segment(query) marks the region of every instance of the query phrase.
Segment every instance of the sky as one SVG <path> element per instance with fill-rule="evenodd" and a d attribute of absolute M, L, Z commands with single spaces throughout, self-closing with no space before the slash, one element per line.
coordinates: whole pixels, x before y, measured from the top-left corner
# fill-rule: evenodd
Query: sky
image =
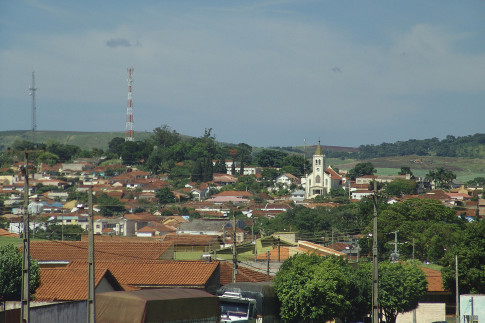
<path fill-rule="evenodd" d="M 421 0 L 349 0 L 319 1 L 315 0 L 175 1 L 130 1 L 0 0 L 0 131 L 32 129 L 30 85 L 35 70 L 37 130 L 104 131 L 125 131 L 128 84 L 127 67 L 133 67 L 133 110 L 135 137 L 137 132 L 150 132 L 164 124 L 184 135 L 202 136 L 209 127 L 219 142 L 244 143 L 260 147 L 314 145 L 320 140 L 323 145 L 356 147 L 360 145 L 438 137 L 471 135 L 485 132 L 485 0 Z"/>

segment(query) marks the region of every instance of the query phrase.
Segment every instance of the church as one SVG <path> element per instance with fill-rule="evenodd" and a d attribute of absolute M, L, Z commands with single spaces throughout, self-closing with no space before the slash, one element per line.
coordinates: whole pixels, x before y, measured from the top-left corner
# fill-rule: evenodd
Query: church
<path fill-rule="evenodd" d="M 325 156 L 322 149 L 321 145 L 319 140 L 315 153 L 314 152 L 312 159 L 312 172 L 305 177 L 306 181 L 305 190 L 305 198 L 309 199 L 313 198 L 318 195 L 327 195 L 332 188 L 341 188 L 344 180 L 342 176 L 333 170 L 330 166 L 328 168 L 325 164 Z"/>

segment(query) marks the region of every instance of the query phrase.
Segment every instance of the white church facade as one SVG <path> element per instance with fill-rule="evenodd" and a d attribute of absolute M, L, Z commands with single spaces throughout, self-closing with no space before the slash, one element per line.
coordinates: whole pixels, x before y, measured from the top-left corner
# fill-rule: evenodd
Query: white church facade
<path fill-rule="evenodd" d="M 329 194 L 332 188 L 341 188 L 343 181 L 343 177 L 332 169 L 333 168 L 325 166 L 325 156 L 319 141 L 318 145 L 314 154 L 312 158 L 312 173 L 308 174 L 305 178 L 305 198 L 308 199 L 313 198 L 318 195 L 325 195 Z"/>

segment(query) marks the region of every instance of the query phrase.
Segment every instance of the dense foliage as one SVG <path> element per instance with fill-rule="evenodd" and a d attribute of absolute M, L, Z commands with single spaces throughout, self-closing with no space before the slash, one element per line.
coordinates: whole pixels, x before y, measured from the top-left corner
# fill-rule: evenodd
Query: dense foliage
<path fill-rule="evenodd" d="M 364 163 L 359 163 L 354 166 L 354 168 L 350 169 L 348 173 L 348 176 L 353 180 L 354 180 L 358 177 L 364 176 L 367 175 L 373 175 L 375 174 L 377 170 L 375 169 L 373 164 L 369 162 L 362 162 Z"/>
<path fill-rule="evenodd" d="M 323 322 L 331 320 L 338 317 L 343 317 L 345 313 L 351 306 L 348 295 L 349 287 L 348 278 L 342 268 L 345 265 L 341 259 L 335 258 L 320 257 L 316 255 L 299 254 L 290 258 L 283 263 L 274 280 L 274 285 L 275 291 L 281 303 L 281 317 L 284 321 L 291 322 L 297 322 L 301 321 L 310 322 Z"/>
<path fill-rule="evenodd" d="M 485 144 L 485 134 L 476 134 L 461 137 L 457 137 L 449 135 L 445 138 L 441 140 L 435 138 L 419 140 L 413 139 L 406 141 L 400 141 L 393 143 L 383 143 L 379 145 L 363 145 L 359 146 L 359 152 L 351 155 L 355 159 L 365 159 L 381 157 L 415 155 L 422 156 L 433 155 L 445 157 L 485 158 L 485 150 L 483 144 Z"/>
<path fill-rule="evenodd" d="M 378 290 L 379 296 L 379 307 L 383 310 L 387 323 L 395 323 L 397 315 L 411 310 L 416 308 L 420 299 L 424 296 L 427 291 L 427 284 L 426 274 L 418 267 L 414 265 L 406 264 L 399 262 L 379 262 L 379 286 Z"/>
<path fill-rule="evenodd" d="M 271 233 L 281 231 L 297 231 L 300 239 L 305 240 L 322 243 L 324 238 L 330 239 L 331 231 L 342 232 L 349 232 L 358 233 L 362 231 L 368 223 L 370 215 L 361 213 L 359 202 L 354 204 L 348 204 L 335 207 L 319 207 L 312 209 L 299 205 L 292 209 L 278 215 L 273 220 L 269 221 L 266 227 L 266 232 Z"/>
<path fill-rule="evenodd" d="M 424 261 L 439 261 L 444 254 L 445 250 L 450 248 L 454 245 L 459 234 L 465 223 L 464 221 L 456 216 L 456 211 L 435 200 L 421 199 L 413 198 L 402 202 L 390 205 L 383 205 L 378 214 L 378 230 L 382 235 L 378 240 L 393 242 L 394 232 L 398 231 L 399 239 L 399 243 L 398 250 L 403 258 L 412 258 L 413 246 L 415 250 L 415 258 Z M 394 248 L 394 244 L 388 243 L 380 246 L 379 254 L 386 258 Z M 367 231 L 371 233 L 371 224 L 370 222 Z"/>
<path fill-rule="evenodd" d="M 10 244 L 0 247 L 0 298 L 6 301 L 20 301 L 21 297 L 22 275 L 22 254 L 20 250 L 12 244 Z M 30 264 L 29 279 L 30 277 L 29 287 L 30 295 L 35 294 L 36 289 L 40 286 L 40 270 L 37 261 L 30 259 Z"/>
<path fill-rule="evenodd" d="M 359 264 L 358 268 L 354 269 L 344 259 L 337 257 L 322 257 L 312 254 L 296 254 L 284 262 L 276 276 L 274 282 L 275 291 L 281 303 L 281 316 L 284 321 L 293 322 L 323 322 L 338 318 L 345 322 L 361 321 L 371 311 L 372 267 L 370 263 Z M 417 307 L 418 302 L 427 291 L 427 281 L 425 273 L 418 266 L 398 262 L 392 263 L 386 261 L 379 264 L 379 306 L 382 310 L 386 318 L 386 322 L 394 323 L 398 313 L 404 313 Z"/>
<path fill-rule="evenodd" d="M 467 223 L 465 229 L 458 235 L 456 244 L 452 247 L 448 248 L 442 262 L 444 266 L 442 270 L 443 279 L 444 283 L 444 287 L 449 289 L 455 292 L 455 255 L 458 255 L 459 290 L 460 294 L 478 293 L 481 294 L 485 293 L 485 222 L 481 221 L 477 222 Z"/>

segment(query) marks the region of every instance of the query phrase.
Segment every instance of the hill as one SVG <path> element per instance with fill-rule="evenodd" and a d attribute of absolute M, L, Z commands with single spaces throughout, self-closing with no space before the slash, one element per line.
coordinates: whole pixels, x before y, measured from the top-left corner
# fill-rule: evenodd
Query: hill
<path fill-rule="evenodd" d="M 46 143 L 50 141 L 54 141 L 64 144 L 70 144 L 81 147 L 83 149 L 90 149 L 94 148 L 101 149 L 108 149 L 108 144 L 113 138 L 118 137 L 124 138 L 124 132 L 92 132 L 58 131 L 36 131 L 37 143 Z M 14 141 L 21 140 L 33 141 L 32 131 L 28 130 L 18 130 L 14 131 L 0 131 L 0 151 L 5 150 L 13 145 Z M 136 138 L 140 140 L 148 138 L 153 133 L 141 132 L 136 134 Z"/>

